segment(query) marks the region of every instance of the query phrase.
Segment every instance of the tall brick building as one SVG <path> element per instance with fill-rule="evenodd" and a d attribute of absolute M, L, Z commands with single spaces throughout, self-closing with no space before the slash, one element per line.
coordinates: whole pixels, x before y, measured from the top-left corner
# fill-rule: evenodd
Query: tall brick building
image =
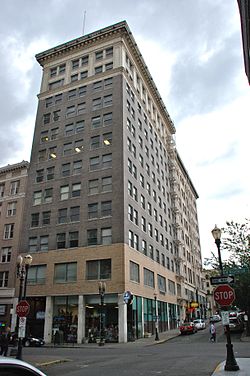
<path fill-rule="evenodd" d="M 174 141 L 175 128 L 126 22 L 122 22 L 81 37 L 38 54 L 36 57 L 43 71 L 31 158 L 20 252 L 33 254 L 33 263 L 29 270 L 27 295 L 32 307 L 28 320 L 28 330 L 44 336 L 49 343 L 58 329 L 62 330 L 65 341 L 72 340 L 81 342 L 91 334 L 98 337 L 100 310 L 99 281 L 106 281 L 106 290 L 104 300 L 104 320 L 106 340 L 125 342 L 155 331 L 155 316 L 158 309 L 160 331 L 174 327 L 191 312 L 189 304 L 198 300 L 199 304 L 195 314 L 204 315 L 205 299 L 202 282 L 201 259 L 196 202 L 198 196 L 175 148 Z M 124 302 L 123 295 L 126 290 L 133 293 L 133 303 L 127 306 Z"/>

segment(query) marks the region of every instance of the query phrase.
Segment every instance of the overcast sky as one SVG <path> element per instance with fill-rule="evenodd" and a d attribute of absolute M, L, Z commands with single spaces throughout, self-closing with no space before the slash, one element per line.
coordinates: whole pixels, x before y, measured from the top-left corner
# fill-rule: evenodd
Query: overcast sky
<path fill-rule="evenodd" d="M 249 215 L 250 182 L 248 160 L 250 132 L 249 117 L 250 90 L 244 70 L 239 12 L 236 0 L 100 0 L 0 0 L 0 103 L 1 109 L 0 128 L 0 166 L 29 159 L 34 128 L 37 104 L 37 95 L 40 89 L 41 69 L 34 56 L 36 53 L 81 36 L 83 29 L 83 15 L 86 10 L 85 34 L 123 20 L 127 21 L 147 65 L 176 127 L 176 142 L 179 153 L 199 195 L 198 203 L 202 256 L 207 257 L 217 250 L 211 235 L 211 231 L 215 224 L 223 228 L 227 220 L 244 221 Z"/>

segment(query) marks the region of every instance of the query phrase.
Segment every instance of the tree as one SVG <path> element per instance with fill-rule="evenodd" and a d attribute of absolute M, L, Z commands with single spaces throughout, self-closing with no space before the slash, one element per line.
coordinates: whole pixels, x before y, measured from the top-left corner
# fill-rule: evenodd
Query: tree
<path fill-rule="evenodd" d="M 247 323 L 247 335 L 250 335 L 250 220 L 246 218 L 245 223 L 241 224 L 233 221 L 229 222 L 226 222 L 226 226 L 222 228 L 221 251 L 222 257 L 225 252 L 228 256 L 227 261 L 223 261 L 223 268 L 224 274 L 230 274 L 234 275 L 236 279 L 234 289 L 235 287 L 236 299 L 235 304 L 241 309 L 247 312 L 249 319 Z M 209 265 L 219 270 L 219 265 L 218 258 L 213 253 L 211 259 L 205 259 L 205 265 Z"/>

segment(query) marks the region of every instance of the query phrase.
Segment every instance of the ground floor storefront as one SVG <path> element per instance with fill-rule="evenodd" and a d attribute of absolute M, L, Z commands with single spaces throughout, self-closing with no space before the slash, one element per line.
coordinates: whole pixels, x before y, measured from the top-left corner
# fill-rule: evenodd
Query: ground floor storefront
<path fill-rule="evenodd" d="M 161 301 L 138 296 L 134 296 L 130 304 L 125 304 L 123 294 L 105 294 L 102 305 L 99 295 L 78 295 L 46 297 L 28 297 L 27 299 L 30 305 L 30 311 L 27 318 L 26 333 L 34 336 L 43 337 L 47 343 L 71 343 L 98 342 L 102 334 L 106 342 L 122 342 L 133 341 L 137 339 L 155 334 L 156 324 L 160 333 L 177 327 L 180 320 L 180 307 L 176 304 Z M 13 315 L 11 326 L 15 329 L 16 315 Z M 102 333 L 100 331 L 102 323 Z"/>

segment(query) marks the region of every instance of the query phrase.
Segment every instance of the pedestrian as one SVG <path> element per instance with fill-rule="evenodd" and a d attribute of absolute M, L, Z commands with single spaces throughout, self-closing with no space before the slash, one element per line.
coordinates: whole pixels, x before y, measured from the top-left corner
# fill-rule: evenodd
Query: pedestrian
<path fill-rule="evenodd" d="M 212 342 L 216 342 L 216 329 L 214 323 L 211 322 L 210 327 L 210 341 Z"/>
<path fill-rule="evenodd" d="M 7 356 L 8 354 L 8 349 L 11 336 L 10 332 L 10 328 L 9 327 L 5 327 L 7 328 L 1 333 L 0 339 L 0 343 L 1 347 L 0 355 Z"/>

